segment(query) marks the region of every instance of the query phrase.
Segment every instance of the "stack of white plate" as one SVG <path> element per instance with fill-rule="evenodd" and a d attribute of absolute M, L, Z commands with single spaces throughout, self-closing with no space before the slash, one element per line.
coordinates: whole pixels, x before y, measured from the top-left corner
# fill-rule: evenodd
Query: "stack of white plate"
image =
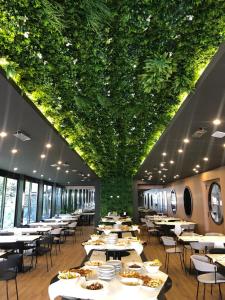
<path fill-rule="evenodd" d="M 115 272 L 118 273 L 121 271 L 122 266 L 122 262 L 119 260 L 109 260 L 108 262 L 107 260 L 107 265 L 110 265 L 114 267 L 115 268 Z"/>
<path fill-rule="evenodd" d="M 109 234 L 106 239 L 106 242 L 109 244 L 116 244 L 118 240 L 118 235 L 116 234 Z"/>
<path fill-rule="evenodd" d="M 110 280 L 114 278 L 115 276 L 115 270 L 114 266 L 108 265 L 107 264 L 100 266 L 98 269 L 98 274 L 100 279 L 106 280 Z"/>

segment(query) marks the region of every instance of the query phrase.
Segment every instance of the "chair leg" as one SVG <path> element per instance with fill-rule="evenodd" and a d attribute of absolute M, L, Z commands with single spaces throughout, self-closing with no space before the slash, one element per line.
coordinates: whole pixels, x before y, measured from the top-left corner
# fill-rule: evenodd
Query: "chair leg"
<path fill-rule="evenodd" d="M 49 271 L 48 264 L 47 252 L 45 255 L 46 259 L 46 261 L 47 273 Z"/>
<path fill-rule="evenodd" d="M 6 288 L 7 300 L 9 300 L 8 289 L 8 280 L 6 280 Z"/>
<path fill-rule="evenodd" d="M 212 296 L 213 285 L 212 283 L 211 286 L 211 294 Z"/>
<path fill-rule="evenodd" d="M 204 290 L 203 299 L 205 299 L 205 286 L 206 286 L 204 282 Z"/>
<path fill-rule="evenodd" d="M 183 266 L 182 256 L 181 255 L 183 254 L 179 253 L 180 261 L 182 270 L 183 268 L 185 272 L 185 270 Z"/>
<path fill-rule="evenodd" d="M 49 252 L 50 256 L 51 268 L 53 265 L 52 260 L 52 256 L 51 251 Z"/>
<path fill-rule="evenodd" d="M 17 279 L 15 277 L 15 281 L 16 291 L 17 300 L 19 299 L 18 294 L 18 288 L 17 283 Z"/>
<path fill-rule="evenodd" d="M 165 268 L 166 270 L 167 260 L 167 254 L 166 252 L 165 263 Z"/>
<path fill-rule="evenodd" d="M 169 264 L 169 257 L 170 255 L 168 253 L 168 259 L 167 268 L 167 272 L 168 274 Z"/>
<path fill-rule="evenodd" d="M 199 280 L 197 283 L 197 287 L 196 300 L 198 299 L 199 285 Z"/>
<path fill-rule="evenodd" d="M 218 284 L 219 288 L 220 299 L 222 300 L 222 295 L 221 288 L 220 284 Z"/>

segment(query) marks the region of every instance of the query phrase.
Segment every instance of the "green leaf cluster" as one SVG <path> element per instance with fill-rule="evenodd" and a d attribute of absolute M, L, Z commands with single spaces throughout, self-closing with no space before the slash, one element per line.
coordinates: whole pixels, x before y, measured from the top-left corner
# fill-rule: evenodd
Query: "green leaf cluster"
<path fill-rule="evenodd" d="M 12 0 L 8 1 L 0 0 L 0 64 L 9 78 L 13 79 L 25 94 L 29 96 L 55 127 L 98 175 L 103 178 L 131 178 L 181 104 L 182 95 L 193 90 L 200 75 L 199 71 L 206 66 L 224 39 L 225 27 L 225 2 L 221 0 L 170 1 L 158 0 L 125 0 L 121 1 L 107 0 Z"/>

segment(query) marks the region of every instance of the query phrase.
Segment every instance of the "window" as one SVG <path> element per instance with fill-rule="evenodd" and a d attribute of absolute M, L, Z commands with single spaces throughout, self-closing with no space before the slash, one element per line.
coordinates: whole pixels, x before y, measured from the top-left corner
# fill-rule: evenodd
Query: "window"
<path fill-rule="evenodd" d="M 23 219 L 23 224 L 27 224 L 31 222 L 35 222 L 36 220 L 37 209 L 38 189 L 38 185 L 39 184 L 27 181 L 25 183 L 25 189 L 23 197 L 22 207 Z"/>
<path fill-rule="evenodd" d="M 48 185 L 44 185 L 43 200 L 42 215 L 42 219 L 50 218 L 51 214 L 51 210 L 52 194 L 52 186 Z"/>
<path fill-rule="evenodd" d="M 177 210 L 177 202 L 176 193 L 173 189 L 171 192 L 171 208 L 173 213 L 175 214 Z"/>
<path fill-rule="evenodd" d="M 191 216 L 192 214 L 192 197 L 190 189 L 187 186 L 184 190 L 183 199 L 184 203 L 184 207 L 185 213 L 187 216 Z"/>
<path fill-rule="evenodd" d="M 3 223 L 3 228 L 10 228 L 14 227 L 15 211 L 16 206 L 17 188 L 17 180 L 9 178 L 6 179 L 6 186 L 4 204 Z"/>
<path fill-rule="evenodd" d="M 3 209 L 4 205 L 3 201 L 4 187 L 4 177 L 0 177 L 0 227 L 2 227 L 3 217 Z"/>
<path fill-rule="evenodd" d="M 61 213 L 62 205 L 61 200 L 62 202 L 62 188 L 58 187 L 56 188 L 56 192 L 55 207 L 55 213 L 57 214 Z"/>
<path fill-rule="evenodd" d="M 216 224 L 220 224 L 223 222 L 222 203 L 220 186 L 218 183 L 214 182 L 210 185 L 208 199 L 209 208 L 209 211 L 211 215 L 212 219 Z"/>

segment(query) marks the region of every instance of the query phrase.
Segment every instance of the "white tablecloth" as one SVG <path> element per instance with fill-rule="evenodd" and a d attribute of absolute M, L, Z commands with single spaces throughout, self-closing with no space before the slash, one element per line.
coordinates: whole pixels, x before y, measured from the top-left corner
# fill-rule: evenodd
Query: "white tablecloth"
<path fill-rule="evenodd" d="M 107 244 L 99 245 L 84 245 L 85 250 L 87 254 L 92 250 L 94 249 L 97 250 L 122 250 L 127 251 L 125 250 L 130 250 L 134 249 L 137 253 L 139 256 L 142 253 L 143 249 L 143 245 L 140 243 L 132 243 L 125 246 L 120 246 Z"/>
<path fill-rule="evenodd" d="M 124 299 L 135 300 L 139 299 L 144 300 L 156 300 L 159 293 L 161 289 L 149 289 L 142 287 L 136 290 L 131 287 L 125 287 L 120 283 L 118 278 L 116 278 L 111 281 L 106 283 L 107 286 L 105 292 L 101 291 L 92 291 L 84 289 L 80 286 L 82 282 L 83 278 L 81 278 L 76 282 L 72 280 L 64 281 L 60 280 L 50 285 L 48 289 L 49 296 L 50 300 L 54 300 L 55 298 L 59 296 L 80 298 L 83 299 L 87 299 L 116 300 L 120 300 Z M 159 271 L 158 273 L 149 275 L 153 278 L 155 277 L 160 278 L 165 282 L 168 276 L 168 275 L 164 273 Z"/>

